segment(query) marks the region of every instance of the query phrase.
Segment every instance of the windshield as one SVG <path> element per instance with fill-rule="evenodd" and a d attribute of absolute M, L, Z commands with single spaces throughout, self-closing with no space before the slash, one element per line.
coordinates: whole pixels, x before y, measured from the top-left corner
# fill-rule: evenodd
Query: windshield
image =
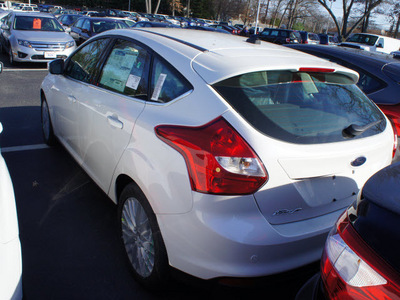
<path fill-rule="evenodd" d="M 60 32 L 64 32 L 64 30 L 58 21 L 54 18 L 43 17 L 33 16 L 16 16 L 14 24 L 14 29 L 16 30 L 39 31 L 47 31 Z"/>
<path fill-rule="evenodd" d="M 349 42 L 353 42 L 361 44 L 365 44 L 371 46 L 375 45 L 376 41 L 377 41 L 378 37 L 376 36 L 365 34 L 354 34 L 354 35 L 347 39 L 346 41 Z"/>
<path fill-rule="evenodd" d="M 213 86 L 245 119 L 257 129 L 269 136 L 283 141 L 301 144 L 311 144 L 335 142 L 369 136 L 382 132 L 386 127 L 385 118 L 372 102 L 363 94 L 350 78 L 341 74 L 329 73 L 296 72 L 284 71 L 266 71 L 243 74 L 220 82 Z M 349 135 L 349 129 L 360 127 L 366 128 L 361 134 Z"/>

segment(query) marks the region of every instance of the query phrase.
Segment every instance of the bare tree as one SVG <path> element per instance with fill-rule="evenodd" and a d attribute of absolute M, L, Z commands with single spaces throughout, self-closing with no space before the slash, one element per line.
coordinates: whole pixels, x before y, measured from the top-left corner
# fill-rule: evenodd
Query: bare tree
<path fill-rule="evenodd" d="M 337 18 L 331 9 L 331 4 L 329 2 L 334 0 L 317 0 L 328 12 L 332 18 L 334 22 L 338 32 L 340 38 L 346 38 L 352 33 L 354 29 L 358 27 L 365 18 L 370 15 L 371 11 L 381 4 L 382 4 L 384 0 L 370 0 L 370 4 L 369 4 L 367 9 L 365 9 L 361 16 L 357 17 L 356 18 L 352 26 L 348 30 L 350 17 L 353 7 L 354 9 L 355 0 L 342 0 L 343 13 L 342 18 L 342 22 L 341 26 L 340 26 Z"/>

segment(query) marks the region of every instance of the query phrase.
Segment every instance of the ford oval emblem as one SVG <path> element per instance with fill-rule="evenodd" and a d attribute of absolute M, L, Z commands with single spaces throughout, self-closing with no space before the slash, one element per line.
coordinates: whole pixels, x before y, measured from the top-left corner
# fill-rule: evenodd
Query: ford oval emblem
<path fill-rule="evenodd" d="M 355 160 L 351 162 L 351 164 L 353 167 L 357 167 L 363 165 L 366 161 L 367 160 L 366 157 L 361 156 L 361 157 L 356 158 Z"/>

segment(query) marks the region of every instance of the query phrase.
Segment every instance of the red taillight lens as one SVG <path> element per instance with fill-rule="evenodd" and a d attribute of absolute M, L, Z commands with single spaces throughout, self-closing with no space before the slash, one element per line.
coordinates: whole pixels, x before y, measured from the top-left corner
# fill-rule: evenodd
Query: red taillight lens
<path fill-rule="evenodd" d="M 382 111 L 383 111 L 390 121 L 392 125 L 394 133 L 394 138 L 393 157 L 394 157 L 396 153 L 398 145 L 398 136 L 400 132 L 400 105 L 392 105 L 394 106 L 388 105 L 379 105 Z"/>
<path fill-rule="evenodd" d="M 342 215 L 334 229 L 329 234 L 321 261 L 321 275 L 325 290 L 326 297 L 329 299 L 342 300 L 352 299 L 363 300 L 380 300 L 399 299 L 400 295 L 399 278 L 395 271 L 366 244 L 361 238 L 350 223 L 346 213 Z"/>
<path fill-rule="evenodd" d="M 335 71 L 335 69 L 327 68 L 312 68 L 302 67 L 304 68 L 299 68 L 299 72 L 317 73 L 330 73 Z"/>
<path fill-rule="evenodd" d="M 232 195 L 235 194 L 250 194 L 256 192 L 267 180 L 267 174 L 259 158 L 247 143 L 226 120 L 221 117 L 211 122 L 199 127 L 192 127 L 168 125 L 161 125 L 156 127 L 155 131 L 158 137 L 183 155 L 188 169 L 192 190 L 204 193 Z"/>

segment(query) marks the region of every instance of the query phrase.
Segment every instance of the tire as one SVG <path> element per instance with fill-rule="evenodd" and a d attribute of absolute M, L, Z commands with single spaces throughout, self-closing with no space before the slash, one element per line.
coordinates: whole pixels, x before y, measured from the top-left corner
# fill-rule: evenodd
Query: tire
<path fill-rule="evenodd" d="M 169 267 L 166 249 L 157 222 L 155 215 L 142 191 L 132 182 L 124 188 L 119 199 L 118 217 L 120 228 L 121 241 L 126 254 L 126 257 L 134 278 L 147 289 L 156 290 L 164 288 L 168 279 Z"/>
<path fill-rule="evenodd" d="M 9 57 L 9 61 L 11 65 L 14 65 L 15 63 L 12 52 L 12 48 L 10 44 L 8 53 Z"/>
<path fill-rule="evenodd" d="M 41 104 L 41 120 L 42 128 L 43 138 L 46 144 L 50 146 L 54 145 L 56 141 L 50 116 L 48 105 L 46 99 L 42 99 Z"/>

